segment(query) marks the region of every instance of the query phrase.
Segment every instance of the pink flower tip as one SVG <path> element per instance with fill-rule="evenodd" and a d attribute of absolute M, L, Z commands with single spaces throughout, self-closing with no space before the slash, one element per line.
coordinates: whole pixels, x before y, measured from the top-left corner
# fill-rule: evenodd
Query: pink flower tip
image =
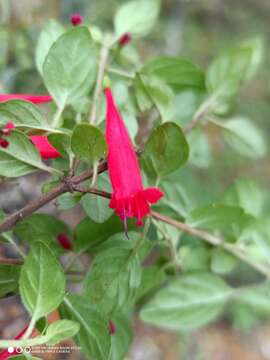
<path fill-rule="evenodd" d="M 0 147 L 4 148 L 8 148 L 9 144 L 9 143 L 6 139 L 0 138 Z"/>
<path fill-rule="evenodd" d="M 119 47 L 123 47 L 127 45 L 131 41 L 132 37 L 131 33 L 127 33 L 123 34 L 120 38 L 118 42 Z"/>
<path fill-rule="evenodd" d="M 109 334 L 112 335 L 114 335 L 116 332 L 116 325 L 110 320 L 109 319 L 108 326 Z"/>
<path fill-rule="evenodd" d="M 30 138 L 32 142 L 39 151 L 42 158 L 43 159 L 50 159 L 57 158 L 61 157 L 61 155 L 56 148 L 51 145 L 48 140 L 48 137 L 43 135 L 37 135 L 33 136 L 30 136 Z"/>
<path fill-rule="evenodd" d="M 57 237 L 59 244 L 66 250 L 72 250 L 73 248 L 73 246 L 70 239 L 65 233 L 62 233 L 57 236 Z"/>
<path fill-rule="evenodd" d="M 15 128 L 15 126 L 13 122 L 9 122 L 4 126 L 4 130 L 3 128 L 2 131 L 3 135 L 6 135 L 7 136 L 11 134 L 11 133 Z"/>
<path fill-rule="evenodd" d="M 70 15 L 70 22 L 73 26 L 77 26 L 83 23 L 84 19 L 82 15 L 79 13 L 74 13 Z"/>

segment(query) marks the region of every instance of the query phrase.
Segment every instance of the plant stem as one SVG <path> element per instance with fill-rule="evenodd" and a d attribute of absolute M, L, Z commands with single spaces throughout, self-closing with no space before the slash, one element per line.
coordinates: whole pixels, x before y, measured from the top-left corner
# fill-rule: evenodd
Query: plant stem
<path fill-rule="evenodd" d="M 48 336 L 44 335 L 46 336 L 38 336 L 30 339 L 14 340 L 0 340 L 0 348 L 5 349 L 9 347 L 13 347 L 22 346 L 22 347 L 29 346 L 34 346 L 44 344 L 48 341 Z"/>
<path fill-rule="evenodd" d="M 216 99 L 216 96 L 213 95 L 210 97 L 204 102 L 202 104 L 197 111 L 193 117 L 191 121 L 188 125 L 184 130 L 185 133 L 189 133 L 193 128 L 197 126 L 200 122 L 207 114 L 211 108 L 212 105 Z"/>
<path fill-rule="evenodd" d="M 30 321 L 30 322 L 26 331 L 22 338 L 22 340 L 27 340 L 32 334 L 34 330 L 36 322 L 36 318 L 35 314 L 34 314 Z"/>
<path fill-rule="evenodd" d="M 0 264 L 3 265 L 21 265 L 23 264 L 23 260 L 21 259 L 14 259 L 2 257 L 0 257 Z"/>
<path fill-rule="evenodd" d="M 175 227 L 180 230 L 195 236 L 211 244 L 212 245 L 220 247 L 229 252 L 241 260 L 248 264 L 253 268 L 268 278 L 270 278 L 270 268 L 258 263 L 252 259 L 246 254 L 245 250 L 238 245 L 231 244 L 226 242 L 220 238 L 213 235 L 203 230 L 196 229 L 189 225 L 160 214 L 154 211 L 151 212 L 152 217 L 160 221 L 162 221 Z"/>
<path fill-rule="evenodd" d="M 92 178 L 93 174 L 93 170 L 87 170 L 82 174 L 78 176 L 74 176 L 69 179 L 63 179 L 62 183 L 57 186 L 47 193 L 42 195 L 38 198 L 32 201 L 20 210 L 6 217 L 0 224 L 0 233 L 7 231 L 13 228 L 16 224 L 19 221 L 30 215 L 59 196 L 74 189 L 73 187 L 86 180 Z M 98 169 L 98 173 L 104 172 L 107 168 L 107 164 L 108 163 L 104 162 L 99 165 Z"/>
<path fill-rule="evenodd" d="M 97 112 L 97 106 L 100 93 L 102 89 L 102 84 L 105 70 L 108 59 L 109 53 L 109 47 L 105 45 L 101 48 L 100 56 L 99 65 L 96 84 L 93 97 L 93 101 L 89 120 L 90 124 L 95 124 L 96 120 Z"/>
<path fill-rule="evenodd" d="M 64 110 L 64 106 L 59 106 L 61 107 L 58 107 L 55 113 L 52 124 L 52 127 L 55 128 L 59 127 L 60 124 L 59 124 L 63 110 Z"/>

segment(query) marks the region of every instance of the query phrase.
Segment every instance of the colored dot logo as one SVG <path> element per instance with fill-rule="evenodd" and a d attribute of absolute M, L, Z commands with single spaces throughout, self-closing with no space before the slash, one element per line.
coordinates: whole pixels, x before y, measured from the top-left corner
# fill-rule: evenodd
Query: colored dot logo
<path fill-rule="evenodd" d="M 21 346 L 17 346 L 19 347 L 16 347 L 16 353 L 19 354 L 23 353 L 23 348 Z"/>

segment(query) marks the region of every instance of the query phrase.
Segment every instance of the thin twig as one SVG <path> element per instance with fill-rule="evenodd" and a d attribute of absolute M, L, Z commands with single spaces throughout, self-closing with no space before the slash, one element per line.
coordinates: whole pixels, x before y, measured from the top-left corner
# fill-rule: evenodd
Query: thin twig
<path fill-rule="evenodd" d="M 184 130 L 185 133 L 188 133 L 196 127 L 208 113 L 215 100 L 215 96 L 212 96 L 204 102 L 199 108 L 193 117 L 191 121 Z"/>
<path fill-rule="evenodd" d="M 63 182 L 47 193 L 42 195 L 38 198 L 32 201 L 22 209 L 6 217 L 0 224 L 0 233 L 7 231 L 11 229 L 15 226 L 17 222 L 25 218 L 33 213 L 59 196 L 67 192 L 70 192 L 73 188 L 73 187 L 82 182 L 89 179 L 93 176 L 92 170 L 87 170 L 82 174 L 78 176 L 74 176 L 70 178 L 64 179 Z M 106 161 L 99 165 L 98 169 L 98 173 L 102 173 L 102 172 L 106 171 L 107 167 Z"/>
<path fill-rule="evenodd" d="M 0 257 L 0 264 L 3 265 L 22 265 L 23 263 L 23 259 L 14 259 L 2 257 Z"/>
<path fill-rule="evenodd" d="M 222 239 L 211 234 L 203 230 L 193 228 L 193 227 L 187 224 L 177 221 L 166 216 L 158 213 L 154 211 L 151 212 L 152 217 L 156 219 L 166 223 L 185 232 L 195 236 L 211 244 L 212 245 L 220 247 L 229 252 L 255 269 L 260 273 L 264 275 L 268 278 L 270 278 L 270 268 L 258 263 L 249 257 L 245 250 L 237 245 L 232 244 L 228 243 Z"/>
<path fill-rule="evenodd" d="M 106 198 L 110 199 L 111 198 L 111 194 L 107 192 L 94 188 L 83 188 L 79 186 L 75 186 L 72 188 L 76 191 L 83 193 L 89 193 L 93 194 Z"/>

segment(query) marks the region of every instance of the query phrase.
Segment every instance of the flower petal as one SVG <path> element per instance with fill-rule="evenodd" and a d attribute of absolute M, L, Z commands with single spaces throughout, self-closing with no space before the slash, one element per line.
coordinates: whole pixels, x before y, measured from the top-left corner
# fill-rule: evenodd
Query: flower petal
<path fill-rule="evenodd" d="M 153 187 L 152 187 L 144 190 L 143 191 L 145 199 L 150 203 L 153 204 L 157 203 L 164 194 L 160 189 Z"/>

